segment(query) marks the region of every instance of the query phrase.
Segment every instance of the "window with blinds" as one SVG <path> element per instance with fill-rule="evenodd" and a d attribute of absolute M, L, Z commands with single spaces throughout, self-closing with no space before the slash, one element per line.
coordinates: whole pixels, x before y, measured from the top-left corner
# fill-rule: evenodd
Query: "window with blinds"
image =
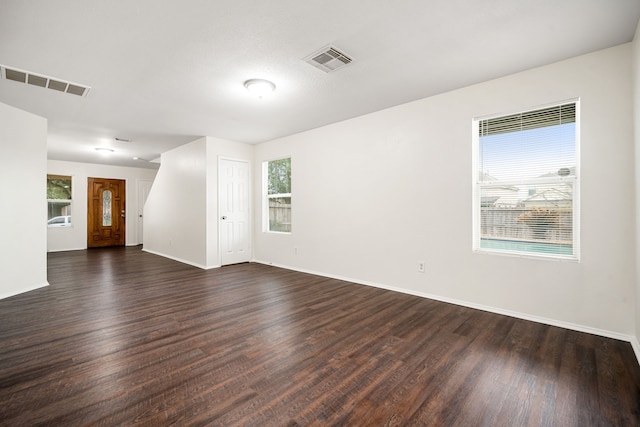
<path fill-rule="evenodd" d="M 579 212 L 578 121 L 579 103 L 578 100 L 515 114 L 474 120 L 474 250 L 570 259 L 579 259 Z"/>

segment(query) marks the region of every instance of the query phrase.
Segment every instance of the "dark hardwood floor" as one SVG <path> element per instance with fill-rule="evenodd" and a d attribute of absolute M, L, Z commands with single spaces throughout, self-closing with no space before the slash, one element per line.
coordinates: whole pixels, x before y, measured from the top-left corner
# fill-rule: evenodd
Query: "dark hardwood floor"
<path fill-rule="evenodd" d="M 640 426 L 640 368 L 629 343 L 341 281 L 255 264 L 242 264 L 206 271 L 149 254 L 133 247 L 48 254 L 50 286 L 0 301 L 0 426 L 234 425 L 251 426 L 347 425 L 352 426 L 415 425 L 452 426 Z"/>

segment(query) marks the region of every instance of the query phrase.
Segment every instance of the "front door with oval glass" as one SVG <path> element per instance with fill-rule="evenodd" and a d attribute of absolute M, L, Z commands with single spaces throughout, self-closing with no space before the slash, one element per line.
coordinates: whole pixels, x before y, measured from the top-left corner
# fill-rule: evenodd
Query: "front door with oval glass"
<path fill-rule="evenodd" d="M 124 246 L 125 242 L 125 221 L 126 217 L 125 202 L 125 180 L 97 178 L 88 178 L 88 219 L 87 244 L 89 248 L 111 246 Z"/>

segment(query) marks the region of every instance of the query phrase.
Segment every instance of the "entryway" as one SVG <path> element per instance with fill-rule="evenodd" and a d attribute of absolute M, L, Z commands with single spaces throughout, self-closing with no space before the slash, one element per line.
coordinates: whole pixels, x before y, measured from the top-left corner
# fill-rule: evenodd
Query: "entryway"
<path fill-rule="evenodd" d="M 125 199 L 125 180 L 98 178 L 94 178 L 88 177 L 87 244 L 88 248 L 104 247 L 109 246 L 125 246 L 125 224 L 126 220 Z"/>

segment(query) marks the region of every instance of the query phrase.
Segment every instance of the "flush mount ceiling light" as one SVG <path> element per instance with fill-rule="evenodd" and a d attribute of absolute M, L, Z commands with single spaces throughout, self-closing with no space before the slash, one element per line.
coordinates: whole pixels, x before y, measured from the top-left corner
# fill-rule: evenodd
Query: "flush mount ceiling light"
<path fill-rule="evenodd" d="M 95 148 L 95 150 L 99 153 L 104 156 L 107 156 L 114 152 L 114 150 L 110 148 L 100 147 L 99 148 Z"/>
<path fill-rule="evenodd" d="M 275 90 L 275 84 L 270 81 L 262 79 L 251 79 L 244 82 L 244 85 L 250 93 L 260 98 L 268 95 Z"/>

